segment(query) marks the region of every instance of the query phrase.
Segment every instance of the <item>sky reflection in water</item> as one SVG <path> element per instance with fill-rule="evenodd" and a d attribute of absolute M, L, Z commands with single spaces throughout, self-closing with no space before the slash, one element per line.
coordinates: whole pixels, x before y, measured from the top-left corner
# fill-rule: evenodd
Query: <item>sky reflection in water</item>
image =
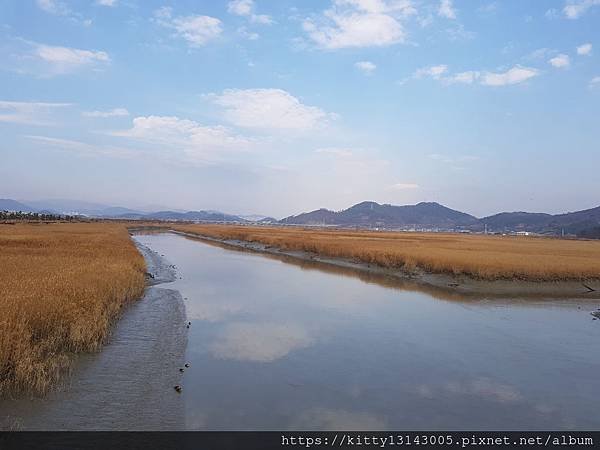
<path fill-rule="evenodd" d="M 164 286 L 179 289 L 186 301 L 188 319 L 192 321 L 187 352 L 191 365 L 183 379 L 188 429 L 528 429 L 599 429 L 600 423 L 594 399 L 600 389 L 597 343 L 600 336 L 600 324 L 591 320 L 588 312 L 598 308 L 597 301 L 569 300 L 544 301 L 465 299 L 414 290 L 396 289 L 391 281 L 330 270 L 317 270 L 317 265 L 293 264 L 255 254 L 229 250 L 173 235 L 149 235 L 136 238 L 160 253 L 177 266 L 182 279 Z"/>

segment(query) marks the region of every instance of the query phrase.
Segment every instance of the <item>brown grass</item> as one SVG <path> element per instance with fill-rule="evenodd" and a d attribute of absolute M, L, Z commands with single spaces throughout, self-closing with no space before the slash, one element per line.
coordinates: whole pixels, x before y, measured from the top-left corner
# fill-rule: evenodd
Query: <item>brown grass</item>
<path fill-rule="evenodd" d="M 45 393 L 69 367 L 71 353 L 96 351 L 106 339 L 112 323 L 125 303 L 140 296 L 144 289 L 145 262 L 130 240 L 124 224 L 32 224 L 0 225 L 0 397 L 15 392 Z"/>
<path fill-rule="evenodd" d="M 471 235 L 423 233 L 335 231 L 293 228 L 210 225 L 174 225 L 175 229 L 222 239 L 235 239 L 261 243 L 291 251 L 305 251 L 328 257 L 346 258 L 380 266 L 411 271 L 421 270 L 429 273 L 463 275 L 485 280 L 565 281 L 572 280 L 600 279 L 600 241 L 565 240 L 544 238 Z"/>

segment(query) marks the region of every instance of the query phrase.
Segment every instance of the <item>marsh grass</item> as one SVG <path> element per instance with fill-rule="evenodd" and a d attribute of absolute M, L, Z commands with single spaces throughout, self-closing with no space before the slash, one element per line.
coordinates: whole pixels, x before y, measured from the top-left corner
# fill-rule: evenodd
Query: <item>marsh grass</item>
<path fill-rule="evenodd" d="M 482 280 L 565 281 L 600 279 L 600 241 L 566 240 L 548 238 L 425 233 L 345 231 L 295 228 L 212 225 L 173 225 L 174 229 L 222 239 L 236 239 L 264 244 L 290 251 L 304 251 L 328 257 L 345 258 L 389 268 L 396 268 L 411 272 L 421 271 L 438 274 L 463 275 Z"/>
<path fill-rule="evenodd" d="M 44 393 L 68 370 L 73 353 L 97 351 L 106 340 L 111 326 L 124 304 L 140 296 L 144 289 L 145 262 L 132 242 L 124 225 L 107 223 L 91 224 L 21 224 L 0 226 L 0 396 L 21 392 Z"/>

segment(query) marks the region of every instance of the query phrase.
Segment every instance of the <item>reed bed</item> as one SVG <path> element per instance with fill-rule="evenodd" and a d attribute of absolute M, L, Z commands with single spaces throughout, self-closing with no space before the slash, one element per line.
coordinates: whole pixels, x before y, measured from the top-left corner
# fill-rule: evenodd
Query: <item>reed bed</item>
<path fill-rule="evenodd" d="M 111 326 L 124 304 L 141 296 L 145 285 L 145 262 L 129 238 L 126 227 L 121 224 L 63 224 L 32 224 L 0 225 L 0 397 L 22 392 L 44 394 L 69 369 L 72 353 L 97 351 L 106 340 Z"/>
<path fill-rule="evenodd" d="M 232 239 L 260 243 L 290 251 L 302 251 L 333 258 L 343 258 L 384 267 L 401 269 L 408 272 L 424 272 L 459 276 L 463 275 L 482 280 L 549 281 L 579 281 L 600 278 L 600 241 L 567 240 L 536 237 L 526 237 L 397 232 L 374 232 L 272 227 L 231 226 L 223 225 L 174 225 L 173 229 L 223 239 Z"/>

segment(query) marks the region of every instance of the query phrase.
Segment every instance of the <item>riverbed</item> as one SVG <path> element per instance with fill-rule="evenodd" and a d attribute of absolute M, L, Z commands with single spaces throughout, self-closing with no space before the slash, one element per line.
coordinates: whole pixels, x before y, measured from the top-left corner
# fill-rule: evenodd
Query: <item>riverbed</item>
<path fill-rule="evenodd" d="M 600 323 L 589 314 L 600 307 L 599 300 L 465 297 L 428 290 L 386 277 L 309 262 L 234 250 L 172 234 L 136 235 L 136 242 L 147 251 L 146 258 L 159 258 L 165 267 L 174 269 L 173 276 L 164 280 L 126 313 L 115 329 L 117 340 L 134 360 L 139 345 L 153 346 L 168 345 L 147 358 L 160 358 L 150 367 L 130 367 L 149 399 L 143 414 L 119 422 L 118 417 L 135 414 L 124 400 L 128 389 L 138 392 L 123 374 L 124 361 L 109 357 L 115 342 L 74 369 L 69 387 L 13 411 L 12 419 L 22 429 L 133 429 L 244 430 L 301 429 L 428 430 L 487 429 L 600 429 L 596 398 L 600 389 L 600 361 L 598 349 Z M 117 339 L 138 328 L 149 314 L 155 318 L 158 311 L 167 316 L 156 331 L 141 339 Z M 117 421 L 103 418 L 118 409 Z M 106 374 L 98 389 L 98 372 Z M 158 309 L 151 305 L 160 298 Z M 85 406 L 90 400 L 96 409 Z M 0 409 L 5 415 L 6 403 Z"/>

